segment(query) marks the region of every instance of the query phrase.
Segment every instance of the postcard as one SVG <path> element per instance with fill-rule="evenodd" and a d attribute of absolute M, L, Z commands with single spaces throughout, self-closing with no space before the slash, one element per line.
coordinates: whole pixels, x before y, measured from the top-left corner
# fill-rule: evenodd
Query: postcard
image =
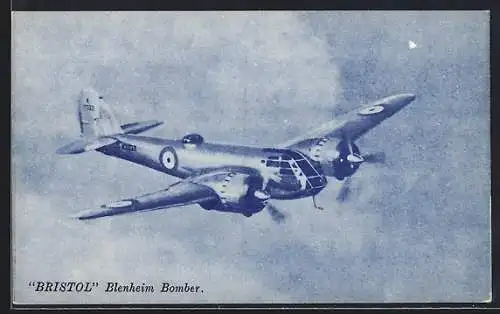
<path fill-rule="evenodd" d="M 13 302 L 20 305 L 41 304 L 229 304 L 467 302 L 491 302 L 489 11 L 145 11 L 39 12 L 19 11 L 12 14 L 12 264 Z"/>

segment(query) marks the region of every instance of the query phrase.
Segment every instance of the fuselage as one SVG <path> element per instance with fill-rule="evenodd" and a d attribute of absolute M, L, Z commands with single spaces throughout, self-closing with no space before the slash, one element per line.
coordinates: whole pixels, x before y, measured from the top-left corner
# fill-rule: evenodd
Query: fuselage
<path fill-rule="evenodd" d="M 154 169 L 179 178 L 186 178 L 198 171 L 206 169 L 228 168 L 243 169 L 259 174 L 266 181 L 265 192 L 275 199 L 294 199 L 318 194 L 328 183 L 319 163 L 315 162 L 299 151 L 284 149 L 263 148 L 211 143 L 200 143 L 196 144 L 186 143 L 181 140 L 174 140 L 132 135 L 115 135 L 116 143 L 97 149 L 101 153 L 126 160 Z"/>

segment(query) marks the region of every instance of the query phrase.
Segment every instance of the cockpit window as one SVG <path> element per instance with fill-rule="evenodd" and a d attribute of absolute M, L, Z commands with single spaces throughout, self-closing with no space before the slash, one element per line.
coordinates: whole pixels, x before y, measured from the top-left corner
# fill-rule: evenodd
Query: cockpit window
<path fill-rule="evenodd" d="M 322 177 L 312 177 L 308 179 L 313 186 L 317 186 L 322 184 L 323 182 L 321 178 Z"/>
<path fill-rule="evenodd" d="M 299 184 L 300 188 L 304 188 L 307 190 L 324 188 L 326 181 L 322 174 L 317 170 L 305 155 L 299 152 L 291 150 L 269 149 L 263 149 L 263 151 L 270 154 L 267 159 L 261 161 L 268 167 L 273 167 L 278 168 L 281 182 L 286 185 L 290 183 Z"/>
<path fill-rule="evenodd" d="M 311 167 L 307 161 L 303 160 L 300 160 L 297 162 L 300 168 L 305 174 L 305 175 L 309 177 L 310 176 L 315 175 L 316 171 Z"/>
<path fill-rule="evenodd" d="M 266 163 L 266 166 L 271 167 L 279 167 L 280 163 L 277 161 L 268 160 Z"/>
<path fill-rule="evenodd" d="M 296 160 L 299 160 L 304 159 L 303 156 L 302 156 L 296 152 L 292 151 L 289 152 L 292 157 Z"/>
<path fill-rule="evenodd" d="M 287 175 L 292 175 L 293 177 L 294 173 L 291 169 L 287 169 L 281 168 L 280 170 L 280 174 Z"/>
<path fill-rule="evenodd" d="M 282 161 L 281 163 L 280 161 L 280 167 L 283 168 L 291 168 L 290 164 L 289 163 L 289 162 Z"/>

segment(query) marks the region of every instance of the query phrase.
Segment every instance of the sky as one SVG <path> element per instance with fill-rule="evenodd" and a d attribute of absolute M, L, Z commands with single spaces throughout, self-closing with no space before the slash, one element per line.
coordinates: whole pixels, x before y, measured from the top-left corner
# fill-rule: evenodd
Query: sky
<path fill-rule="evenodd" d="M 490 299 L 491 272 L 490 231 L 489 64 L 489 13 L 485 11 L 365 11 L 277 12 L 14 12 L 12 28 L 12 144 L 13 294 L 15 303 L 242 303 L 457 302 L 480 302 Z M 164 120 L 165 124 L 147 135 L 175 139 L 192 132 L 203 134 L 205 141 L 267 147 L 279 144 L 366 102 L 398 93 L 416 93 L 417 100 L 356 142 L 363 153 L 385 151 L 388 165 L 362 165 L 353 178 L 353 192 L 349 201 L 341 204 L 334 201 L 340 186 L 332 177 L 317 201 L 326 211 L 315 210 L 311 199 L 274 202 L 289 218 L 278 226 L 265 211 L 249 218 L 236 214 L 205 211 L 196 205 L 84 222 L 68 218 L 75 213 L 121 199 L 162 189 L 178 180 L 164 174 L 94 152 L 70 156 L 56 155 L 55 150 L 79 136 L 75 104 L 82 88 L 91 86 L 101 93 L 122 123 L 153 119 Z M 34 293 L 27 283 L 34 280 L 88 281 L 134 283 L 189 282 L 203 287 L 204 294 L 114 294 Z M 409 40 L 417 45 L 410 50 Z"/>

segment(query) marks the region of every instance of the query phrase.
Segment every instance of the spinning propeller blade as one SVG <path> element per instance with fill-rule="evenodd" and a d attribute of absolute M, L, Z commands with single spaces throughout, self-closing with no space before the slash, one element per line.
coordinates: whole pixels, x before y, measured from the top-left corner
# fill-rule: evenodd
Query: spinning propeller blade
<path fill-rule="evenodd" d="M 384 152 L 379 152 L 375 153 L 369 154 L 363 156 L 364 162 L 371 163 L 376 163 L 385 164 L 386 162 L 386 156 Z"/>
<path fill-rule="evenodd" d="M 279 224 L 279 223 L 283 222 L 286 217 L 286 216 L 273 205 L 269 203 L 266 206 L 266 208 L 271 216 L 272 220 L 277 223 Z"/>
<path fill-rule="evenodd" d="M 337 197 L 337 201 L 342 202 L 343 202 L 347 200 L 351 190 L 350 188 L 351 182 L 351 177 L 347 177 L 344 181 Z"/>
<path fill-rule="evenodd" d="M 386 162 L 386 156 L 384 152 L 376 152 L 378 153 L 367 154 L 362 156 L 362 162 L 365 163 L 365 162 L 371 164 L 385 164 Z M 351 177 L 349 176 L 350 177 L 346 177 L 342 185 L 338 195 L 337 197 L 337 201 L 342 202 L 343 202 L 347 201 L 351 192 Z"/>

